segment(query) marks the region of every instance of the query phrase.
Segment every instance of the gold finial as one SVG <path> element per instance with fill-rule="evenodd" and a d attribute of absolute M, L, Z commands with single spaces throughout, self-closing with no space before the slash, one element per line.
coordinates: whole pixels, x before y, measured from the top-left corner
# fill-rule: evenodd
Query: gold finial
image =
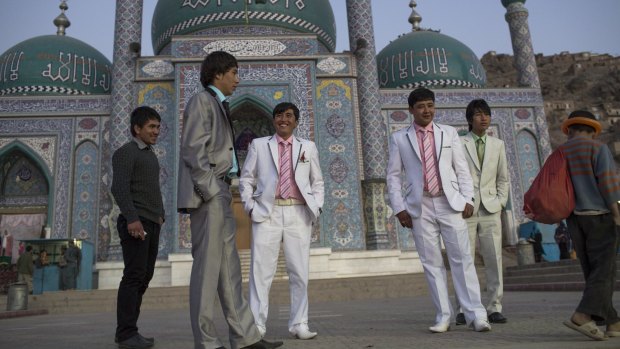
<path fill-rule="evenodd" d="M 420 22 L 422 21 L 422 17 L 419 14 L 415 9 L 417 5 L 416 1 L 415 0 L 411 0 L 408 7 L 412 8 L 412 12 L 408 20 L 412 25 L 412 31 L 417 31 L 421 29 L 420 26 Z"/>
<path fill-rule="evenodd" d="M 66 0 L 62 0 L 60 5 L 58 6 L 61 10 L 61 14 L 56 17 L 53 22 L 57 27 L 57 35 L 61 35 L 64 36 L 65 34 L 65 29 L 69 27 L 71 23 L 67 17 L 65 16 L 65 12 L 68 8 L 68 6 L 66 2 Z"/>

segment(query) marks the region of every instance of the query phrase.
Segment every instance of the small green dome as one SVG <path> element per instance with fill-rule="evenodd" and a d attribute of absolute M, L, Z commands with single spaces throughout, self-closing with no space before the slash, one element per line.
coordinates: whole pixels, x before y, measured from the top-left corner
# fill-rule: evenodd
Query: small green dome
<path fill-rule="evenodd" d="M 0 56 L 0 96 L 19 95 L 75 95 L 110 94 L 112 66 L 108 59 L 93 47 L 79 40 L 63 35 L 43 35 L 26 40 L 9 49 Z"/>
<path fill-rule="evenodd" d="M 471 49 L 459 41 L 448 36 L 433 31 L 423 30 L 417 30 L 403 35 L 385 47 L 377 56 L 378 71 L 380 88 L 409 88 L 422 87 L 477 88 L 484 87 L 486 83 L 486 73 L 479 60 Z"/>
<path fill-rule="evenodd" d="M 503 6 L 506 8 L 511 4 L 514 3 L 520 3 L 525 4 L 526 0 L 501 0 Z"/>
<path fill-rule="evenodd" d="M 305 34 L 316 34 L 319 40 L 330 52 L 334 52 L 336 41 L 336 31 L 334 15 L 329 0 L 293 1 L 265 1 L 261 3 L 253 2 L 249 4 L 245 1 L 222 1 L 188 0 L 159 0 L 154 11 L 151 34 L 154 52 L 158 54 L 169 44 L 173 35 L 183 35 L 190 34 L 216 27 L 240 27 L 263 26 L 278 27 Z"/>

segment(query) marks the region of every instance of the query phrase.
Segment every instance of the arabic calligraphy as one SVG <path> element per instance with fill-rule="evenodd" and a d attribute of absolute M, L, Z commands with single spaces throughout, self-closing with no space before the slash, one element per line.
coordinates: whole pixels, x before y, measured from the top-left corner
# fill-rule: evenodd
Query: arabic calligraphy
<path fill-rule="evenodd" d="M 21 61 L 24 54 L 22 50 L 21 52 L 14 52 L 8 53 L 3 61 L 0 61 L 0 82 L 16 81 L 19 77 L 19 66 Z"/>
<path fill-rule="evenodd" d="M 413 50 L 408 50 L 382 59 L 379 63 L 379 75 L 380 85 L 384 86 L 393 81 L 415 77 L 417 73 L 418 75 L 440 74 L 449 74 L 449 61 L 450 55 L 446 52 L 445 48 L 434 47 L 421 49 L 417 51 Z"/>
<path fill-rule="evenodd" d="M 184 0 L 182 7 L 190 7 L 194 9 L 199 6 L 206 7 L 210 2 L 216 3 L 216 6 L 222 6 L 223 0 Z M 306 6 L 304 2 L 306 0 L 297 0 L 293 1 L 289 0 L 268 0 L 273 5 L 281 1 L 284 2 L 285 8 L 288 9 L 290 5 L 292 1 L 299 10 L 303 10 Z M 243 3 L 244 1 L 251 5 L 252 0 L 227 0 L 234 4 L 239 2 Z"/>
<path fill-rule="evenodd" d="M 483 68 L 479 62 L 474 56 L 471 62 L 475 62 L 470 65 L 469 74 L 475 78 L 479 80 L 485 80 L 486 76 L 485 72 Z"/>
<path fill-rule="evenodd" d="M 246 40 L 240 39 L 242 40 L 220 40 L 212 42 L 204 46 L 203 50 L 208 54 L 215 51 L 226 51 L 236 56 L 274 56 L 280 54 L 288 47 L 279 41 L 273 40 L 252 40 L 250 39 Z"/>
<path fill-rule="evenodd" d="M 324 59 L 320 61 L 317 65 L 317 67 L 323 71 L 327 72 L 328 74 L 332 75 L 346 68 L 346 63 L 338 59 L 331 57 L 326 58 L 328 59 Z"/>
<path fill-rule="evenodd" d="M 93 88 L 102 87 L 107 92 L 110 88 L 110 67 L 104 64 L 98 63 L 96 59 L 75 54 L 76 53 L 67 53 L 60 51 L 56 61 L 53 60 L 46 65 L 47 69 L 42 71 L 41 75 L 53 81 L 58 81 L 76 83 L 80 83 L 84 86 L 92 86 Z"/>

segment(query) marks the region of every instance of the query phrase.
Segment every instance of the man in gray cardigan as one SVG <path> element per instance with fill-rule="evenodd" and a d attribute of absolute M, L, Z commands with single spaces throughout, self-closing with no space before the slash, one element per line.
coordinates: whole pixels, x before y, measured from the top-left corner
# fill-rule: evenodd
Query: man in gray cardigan
<path fill-rule="evenodd" d="M 160 169 L 158 159 L 152 149 L 159 135 L 161 117 L 155 110 L 146 106 L 140 106 L 133 111 L 130 118 L 133 140 L 120 147 L 113 155 L 112 161 L 113 169 L 112 193 L 121 213 L 116 221 L 123 254 L 124 265 L 123 276 L 118 289 L 117 308 L 117 326 L 115 340 L 121 348 L 146 348 L 154 345 L 154 339 L 144 337 L 138 332 L 137 323 L 143 296 L 153 275 L 158 251 L 160 228 L 164 221 L 164 210 L 159 179 Z"/>

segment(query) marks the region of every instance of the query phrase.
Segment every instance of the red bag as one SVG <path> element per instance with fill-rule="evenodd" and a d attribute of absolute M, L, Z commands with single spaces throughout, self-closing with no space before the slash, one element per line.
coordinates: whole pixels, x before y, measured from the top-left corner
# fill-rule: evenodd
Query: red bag
<path fill-rule="evenodd" d="M 523 210 L 527 217 L 537 222 L 548 224 L 558 223 L 569 216 L 573 211 L 575 207 L 575 200 L 574 191 L 568 168 L 568 163 L 562 150 L 558 148 L 549 156 L 527 192 L 525 193 Z"/>

